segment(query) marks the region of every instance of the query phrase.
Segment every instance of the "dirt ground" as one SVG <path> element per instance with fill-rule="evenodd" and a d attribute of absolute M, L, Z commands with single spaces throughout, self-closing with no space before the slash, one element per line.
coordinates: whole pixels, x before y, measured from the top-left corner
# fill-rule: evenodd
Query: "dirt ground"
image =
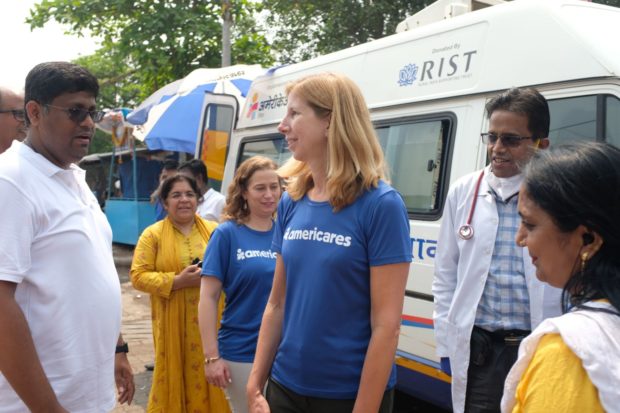
<path fill-rule="evenodd" d="M 133 369 L 136 388 L 134 400 L 130 406 L 118 404 L 112 412 L 140 413 L 145 412 L 151 383 L 152 372 L 146 370 L 144 365 L 153 362 L 154 356 L 151 323 L 149 295 L 138 291 L 133 288 L 129 280 L 129 270 L 133 251 L 133 247 L 114 244 L 114 259 L 121 283 L 123 312 L 122 313 L 122 333 L 129 346 L 128 358 Z"/>

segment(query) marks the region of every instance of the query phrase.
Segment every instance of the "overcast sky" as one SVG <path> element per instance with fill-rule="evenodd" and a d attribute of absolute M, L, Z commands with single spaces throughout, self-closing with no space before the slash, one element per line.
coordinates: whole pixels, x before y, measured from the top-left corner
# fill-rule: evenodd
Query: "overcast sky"
<path fill-rule="evenodd" d="M 23 90 L 25 78 L 30 69 L 39 63 L 47 61 L 70 60 L 80 56 L 92 54 L 98 46 L 91 39 L 79 38 L 72 36 L 65 35 L 62 27 L 54 22 L 46 24 L 44 28 L 31 31 L 29 25 L 24 22 L 29 13 L 29 9 L 39 1 L 33 0 L 22 0 L 18 1 L 6 0 L 0 0 L 0 53 L 2 57 L 0 65 L 0 84 Z"/>

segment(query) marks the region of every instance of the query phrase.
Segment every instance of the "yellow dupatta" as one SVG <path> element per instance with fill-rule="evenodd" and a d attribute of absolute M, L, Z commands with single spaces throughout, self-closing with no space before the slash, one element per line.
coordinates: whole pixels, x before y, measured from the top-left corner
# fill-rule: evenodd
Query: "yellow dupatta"
<path fill-rule="evenodd" d="M 187 352 L 187 341 L 189 336 L 193 337 L 193 341 L 200 343 L 200 336 L 197 326 L 195 332 L 184 331 L 187 324 L 192 322 L 187 317 L 197 318 L 197 314 L 187 314 L 186 307 L 186 301 L 189 294 L 196 294 L 188 289 L 174 291 L 170 294 L 169 299 L 164 301 L 164 307 L 158 317 L 169 318 L 162 323 L 166 325 L 165 344 L 163 360 L 165 364 L 164 372 L 169 372 L 184 365 L 185 358 L 190 356 Z M 175 228 L 168 216 L 162 221 L 161 236 L 157 254 L 157 267 L 159 271 L 170 272 L 178 275 L 184 268 L 181 262 L 175 235 Z M 163 404 L 169 409 L 181 412 L 186 411 L 186 393 L 188 384 L 181 380 L 166 380 L 165 388 L 158 388 L 159 398 L 168 399 Z M 205 378 L 204 384 L 207 388 L 209 412 L 218 413 L 231 412 L 223 390 L 208 384 Z M 208 243 L 212 232 L 217 228 L 217 223 L 205 220 L 196 215 L 194 224 L 203 240 Z M 197 351 L 200 356 L 197 360 L 195 368 L 204 376 L 202 360 L 202 346 L 198 345 Z M 218 306 L 218 329 L 224 304 L 223 295 Z M 196 357 L 196 353 L 192 353 L 191 357 Z M 156 357 L 158 364 L 161 359 Z"/>

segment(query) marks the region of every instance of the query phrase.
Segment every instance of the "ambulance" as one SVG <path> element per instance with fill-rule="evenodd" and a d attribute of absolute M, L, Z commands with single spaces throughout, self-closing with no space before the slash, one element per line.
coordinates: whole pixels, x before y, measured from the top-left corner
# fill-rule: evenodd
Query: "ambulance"
<path fill-rule="evenodd" d="M 284 138 L 277 130 L 277 125 L 285 115 L 287 100 L 285 88 L 288 83 L 306 75 L 323 72 L 344 73 L 359 85 L 364 95 L 390 170 L 391 183 L 402 195 L 409 214 L 414 256 L 406 288 L 401 331 L 396 359 L 398 370 L 398 390 L 445 408 L 451 409 L 450 378 L 440 371 L 433 330 L 433 298 L 431 290 L 438 235 L 446 196 L 451 183 L 464 175 L 484 167 L 487 163 L 486 146 L 481 142 L 480 133 L 487 131 L 488 123 L 484 111 L 485 104 L 494 95 L 512 87 L 534 86 L 549 100 L 551 115 L 551 145 L 577 140 L 597 139 L 620 145 L 620 9 L 582 1 L 542 0 L 516 0 L 428 23 L 414 16 L 399 25 L 400 33 L 297 64 L 276 68 L 255 80 L 239 113 L 235 102 L 224 97 L 218 102 L 205 102 L 205 126 L 210 115 L 224 108 L 229 113 L 220 128 L 230 136 L 222 190 L 231 182 L 237 165 L 251 156 L 264 155 L 282 164 L 290 155 Z M 450 14 L 461 9 L 444 3 L 438 13 Z"/>

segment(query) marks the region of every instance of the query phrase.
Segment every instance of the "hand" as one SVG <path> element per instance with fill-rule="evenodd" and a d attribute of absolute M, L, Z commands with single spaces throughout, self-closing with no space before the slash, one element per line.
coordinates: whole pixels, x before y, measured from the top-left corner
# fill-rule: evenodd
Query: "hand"
<path fill-rule="evenodd" d="M 205 364 L 205 374 L 207 382 L 218 387 L 222 388 L 226 388 L 232 381 L 229 367 L 225 360 L 220 358 L 214 362 Z"/>
<path fill-rule="evenodd" d="M 196 265 L 192 264 L 183 269 L 179 274 L 178 277 L 182 284 L 180 288 L 191 287 L 199 287 L 201 278 L 201 268 Z"/>
<path fill-rule="evenodd" d="M 117 353 L 115 356 L 115 380 L 118 392 L 118 402 L 121 404 L 125 403 L 130 404 L 132 402 L 135 390 L 134 379 L 132 369 L 127 358 L 127 353 Z"/>
<path fill-rule="evenodd" d="M 270 413 L 270 409 L 268 404 L 265 398 L 260 390 L 257 390 L 248 395 L 247 399 L 248 401 L 249 413 Z"/>
<path fill-rule="evenodd" d="M 447 357 L 442 357 L 440 360 L 440 368 L 442 372 L 449 376 L 452 376 L 451 369 L 450 359 Z"/>

